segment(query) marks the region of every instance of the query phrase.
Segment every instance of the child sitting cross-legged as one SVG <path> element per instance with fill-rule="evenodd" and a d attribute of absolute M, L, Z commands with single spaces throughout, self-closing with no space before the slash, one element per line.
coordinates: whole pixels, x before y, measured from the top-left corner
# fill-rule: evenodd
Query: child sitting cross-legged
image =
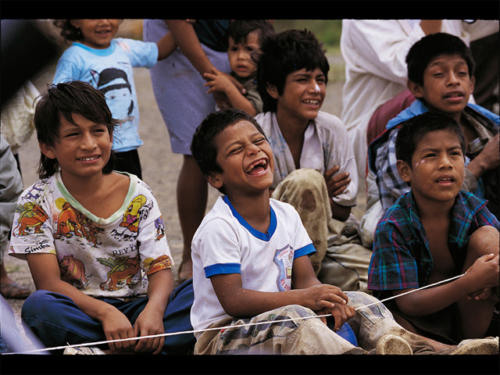
<path fill-rule="evenodd" d="M 34 120 L 41 153 L 39 172 L 40 180 L 25 190 L 19 198 L 13 224 L 10 254 L 27 260 L 37 291 L 26 300 L 22 309 L 22 319 L 45 346 L 50 347 L 123 339 L 191 329 L 189 312 L 193 296 L 192 283 L 188 280 L 173 290 L 172 258 L 165 235 L 165 227 L 157 202 L 148 186 L 133 174 L 113 171 L 112 146 L 114 120 L 102 93 L 88 84 L 78 81 L 53 85 L 37 104 Z M 165 338 L 160 336 L 146 339 L 112 342 L 102 348 L 112 353 L 127 352 L 173 353 L 190 351 L 194 342 L 192 334 Z"/>
<path fill-rule="evenodd" d="M 498 336 L 498 318 L 493 317 L 498 298 L 499 270 L 499 222 L 486 206 L 486 202 L 472 194 L 461 190 L 464 177 L 465 142 L 463 133 L 458 123 L 452 118 L 444 114 L 427 112 L 413 118 L 399 131 L 396 141 L 397 168 L 402 179 L 410 185 L 410 191 L 402 196 L 386 212 L 377 227 L 369 272 L 368 287 L 380 298 L 399 294 L 460 275 L 464 275 L 447 283 L 396 298 L 387 304 L 397 321 L 409 330 L 446 343 L 457 343 L 465 339 L 489 336 Z M 490 349 L 498 351 L 498 337 L 490 340 Z"/>
<path fill-rule="evenodd" d="M 308 256 L 316 251 L 296 211 L 290 204 L 272 199 L 269 192 L 273 179 L 274 157 L 266 137 L 257 122 L 245 113 L 237 110 L 227 110 L 208 115 L 195 132 L 191 148 L 194 156 L 209 183 L 223 193 L 203 220 L 193 238 L 192 247 L 194 301 L 191 312 L 191 320 L 197 339 L 194 354 L 355 354 L 376 353 L 393 354 L 452 352 L 456 349 L 409 332 L 397 324 L 388 310 L 377 299 L 363 292 L 344 292 L 336 286 L 319 283 Z M 316 314 L 329 315 L 327 319 Z"/>

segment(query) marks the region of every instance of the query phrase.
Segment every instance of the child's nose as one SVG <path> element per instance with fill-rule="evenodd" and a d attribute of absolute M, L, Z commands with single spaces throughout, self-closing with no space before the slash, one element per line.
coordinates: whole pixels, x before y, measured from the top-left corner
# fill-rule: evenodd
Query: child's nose
<path fill-rule="evenodd" d="M 88 133 L 83 135 L 80 146 L 85 149 L 92 149 L 96 146 L 96 142 L 94 138 L 91 134 Z"/>

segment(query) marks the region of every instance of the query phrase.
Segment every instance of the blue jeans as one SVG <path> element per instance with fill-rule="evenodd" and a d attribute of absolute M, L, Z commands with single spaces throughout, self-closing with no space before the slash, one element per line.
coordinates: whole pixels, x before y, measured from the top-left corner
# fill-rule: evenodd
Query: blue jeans
<path fill-rule="evenodd" d="M 87 315 L 76 306 L 72 300 L 64 295 L 44 290 L 38 290 L 25 301 L 21 313 L 22 319 L 38 338 L 48 347 L 79 344 L 105 340 L 101 322 Z M 170 296 L 163 320 L 165 329 L 165 333 L 192 330 L 190 319 L 190 311 L 194 296 L 193 292 L 192 279 L 184 282 L 173 290 Z M 143 310 L 148 300 L 147 297 L 139 297 L 133 300 L 125 302 L 115 298 L 98 297 L 98 299 L 110 304 L 126 315 L 132 324 Z M 162 354 L 184 354 L 192 352 L 195 341 L 194 335 L 192 333 L 172 336 L 166 336 Z"/>

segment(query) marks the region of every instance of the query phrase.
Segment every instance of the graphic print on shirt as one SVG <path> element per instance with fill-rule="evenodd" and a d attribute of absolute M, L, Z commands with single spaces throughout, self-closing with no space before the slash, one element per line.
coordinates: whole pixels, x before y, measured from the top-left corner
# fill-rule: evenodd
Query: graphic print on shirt
<path fill-rule="evenodd" d="M 148 202 L 146 197 L 144 195 L 140 194 L 131 201 L 124 213 L 122 221 L 119 225 L 119 228 L 112 230 L 111 234 L 115 239 L 123 241 L 134 241 L 138 235 L 140 222 L 148 217 L 149 213 L 153 206 L 153 202 Z M 123 230 L 119 229 L 123 228 Z"/>
<path fill-rule="evenodd" d="M 88 278 L 85 272 L 85 266 L 83 262 L 72 255 L 67 255 L 59 262 L 59 266 L 61 271 L 61 279 L 76 287 L 80 289 L 85 289 L 88 284 Z"/>
<path fill-rule="evenodd" d="M 286 245 L 283 249 L 277 249 L 275 253 L 274 260 L 279 270 L 279 275 L 277 281 L 278 290 L 282 291 L 291 290 L 291 281 L 293 261 L 293 256 L 294 254 L 293 249 L 290 245 Z"/>
<path fill-rule="evenodd" d="M 149 275 L 161 270 L 165 269 L 169 269 L 172 267 L 172 263 L 170 257 L 167 255 L 163 255 L 159 257 L 158 257 L 154 259 L 154 258 L 149 257 L 144 260 L 143 265 L 146 274 Z"/>
<path fill-rule="evenodd" d="M 98 242 L 97 235 L 102 229 L 97 227 L 94 223 L 69 203 L 62 198 L 58 198 L 55 202 L 57 207 L 60 211 L 57 220 L 57 230 L 54 236 L 57 239 L 71 238 L 75 236 L 86 239 L 88 242 L 92 243 L 94 247 L 97 247 Z"/>
<path fill-rule="evenodd" d="M 138 256 L 131 258 L 124 256 L 109 258 L 96 258 L 100 263 L 110 268 L 107 274 L 107 280 L 99 285 L 102 290 L 114 291 L 122 288 L 126 286 L 132 287 L 140 281 L 140 273 L 139 260 Z"/>
<path fill-rule="evenodd" d="M 164 222 L 162 216 L 159 216 L 154 222 L 155 227 L 156 229 L 156 233 L 155 240 L 157 241 L 164 237 L 165 235 L 165 227 Z"/>
<path fill-rule="evenodd" d="M 29 235 L 33 233 L 43 233 L 41 227 L 46 220 L 47 222 L 48 216 L 41 206 L 35 202 L 30 201 L 16 207 L 16 211 L 21 213 L 18 218 L 17 224 L 14 230 L 17 231 L 19 236 L 25 236 Z"/>

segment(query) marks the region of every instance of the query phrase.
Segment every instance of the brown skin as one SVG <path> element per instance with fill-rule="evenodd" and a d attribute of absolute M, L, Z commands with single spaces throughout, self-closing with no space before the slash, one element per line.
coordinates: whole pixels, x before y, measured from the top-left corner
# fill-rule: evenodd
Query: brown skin
<path fill-rule="evenodd" d="M 113 172 L 109 174 L 103 174 L 102 169 L 109 159 L 113 139 L 104 125 L 94 123 L 80 115 L 73 114 L 73 124 L 62 118 L 58 136 L 53 146 L 40 143 L 41 152 L 48 158 L 57 159 L 61 169 L 61 177 L 68 191 L 88 210 L 99 217 L 108 217 L 121 207 L 128 191 L 129 180 L 127 176 Z M 36 288 L 56 292 L 69 297 L 85 313 L 101 322 L 106 340 L 114 340 L 164 333 L 163 316 L 169 296 L 173 288 L 173 277 L 170 270 L 162 270 L 148 276 L 148 302 L 133 326 L 125 315 L 113 306 L 83 293 L 78 289 L 61 279 L 61 273 L 57 258 L 54 254 L 28 254 L 27 260 Z M 141 352 L 145 351 L 157 354 L 162 350 L 164 338 L 152 338 L 138 341 L 134 340 L 109 344 L 110 351 L 114 353 L 132 351 Z M 98 156 L 92 163 L 84 162 L 78 159 L 87 156 Z M 99 204 L 106 200 L 106 205 Z"/>
<path fill-rule="evenodd" d="M 326 93 L 326 81 L 324 75 L 317 67 L 314 71 L 307 71 L 303 69 L 290 73 L 286 79 L 282 94 L 279 94 L 278 89 L 272 85 L 268 85 L 267 91 L 271 97 L 277 100 L 277 106 L 276 115 L 279 127 L 285 139 L 293 157 L 296 168 L 300 168 L 300 158 L 304 141 L 304 134 L 310 121 L 316 118 Z M 325 181 L 327 185 L 328 193 L 331 198 L 342 193 L 350 182 L 349 174 L 346 172 L 339 172 L 339 166 L 333 166 L 331 169 L 325 172 Z M 341 206 L 330 199 L 330 203 L 332 211 L 332 217 L 337 220 L 344 221 L 349 217 L 351 211 L 351 207 Z M 314 100 L 318 101 L 318 105 L 314 106 L 304 103 L 308 100 Z"/>
<path fill-rule="evenodd" d="M 216 188 L 223 186 L 230 201 L 241 216 L 251 225 L 261 231 L 267 231 L 270 221 L 270 213 L 269 188 L 272 183 L 272 174 L 274 163 L 271 149 L 267 141 L 251 124 L 245 121 L 241 121 L 227 128 L 215 137 L 214 141 L 218 150 L 217 161 L 224 172 L 214 173 L 208 177 L 209 183 Z M 235 317 L 247 317 L 256 315 L 272 309 L 291 304 L 298 304 L 309 308 L 318 313 L 331 313 L 335 319 L 335 329 L 339 329 L 341 325 L 355 314 L 354 309 L 347 305 L 348 298 L 340 289 L 334 286 L 320 283 L 315 274 L 311 262 L 307 256 L 296 258 L 293 264 L 292 279 L 292 290 L 281 292 L 263 292 L 242 288 L 241 274 L 228 274 L 212 276 L 211 281 L 221 305 L 228 314 Z M 266 172 L 257 177 L 247 175 L 245 171 L 250 164 L 261 157 L 269 161 L 269 166 Z"/>
<path fill-rule="evenodd" d="M 448 245 L 448 237 L 450 221 L 449 216 L 463 181 L 464 169 L 464 160 L 458 137 L 448 130 L 432 131 L 423 136 L 414 153 L 411 166 L 401 160 L 397 162 L 398 170 L 403 180 L 411 184 L 413 193 L 426 234 L 433 260 L 433 268 L 430 275 L 429 284 L 453 276 L 454 265 Z M 465 263 L 463 267 L 464 276 L 448 283 L 396 298 L 396 304 L 401 311 L 411 316 L 422 316 L 434 313 L 447 307 L 454 303 L 458 303 L 462 328 L 466 338 L 480 337 L 484 335 L 491 320 L 495 301 L 491 294 L 491 288 L 498 286 L 499 268 L 499 239 L 498 232 L 494 227 L 485 226 L 476 230 L 470 238 Z M 452 177 L 452 182 L 438 182 L 441 176 Z M 402 325 L 411 330 L 416 331 L 409 322 L 403 321 Z M 393 294 L 401 294 L 409 290 L 399 290 Z"/>

